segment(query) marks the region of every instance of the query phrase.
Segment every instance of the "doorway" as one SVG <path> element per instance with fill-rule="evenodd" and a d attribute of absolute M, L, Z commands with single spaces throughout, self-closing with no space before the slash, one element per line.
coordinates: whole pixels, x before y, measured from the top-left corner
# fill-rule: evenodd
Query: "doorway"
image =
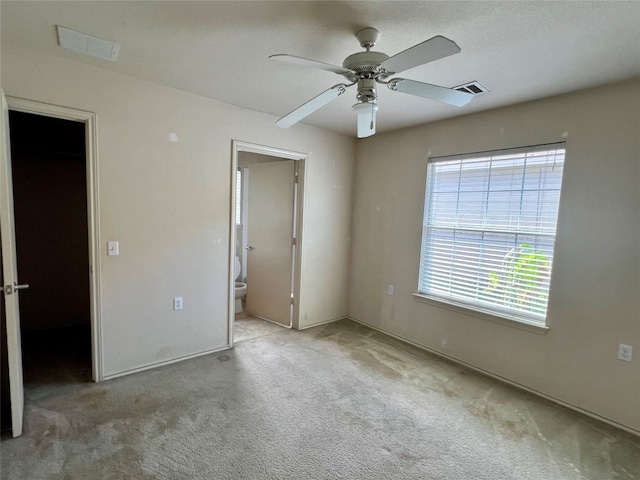
<path fill-rule="evenodd" d="M 98 285 L 99 267 L 97 260 L 97 226 L 98 222 L 95 135 L 95 114 L 17 98 L 3 96 L 3 140 L 2 161 L 2 262 L 4 286 L 2 325 L 3 415 L 10 398 L 11 426 L 13 436 L 21 435 L 25 385 L 28 393 L 29 384 L 59 384 L 102 380 Z M 9 383 L 7 388 L 5 365 L 8 369 Z"/>
<path fill-rule="evenodd" d="M 273 331 L 271 326 L 262 327 L 255 323 L 255 319 L 290 328 L 297 328 L 299 307 L 299 273 L 302 254 L 300 236 L 303 213 L 303 191 L 305 154 L 238 142 L 234 142 L 232 165 L 232 237 L 230 246 L 231 286 L 235 285 L 235 281 L 246 282 L 246 295 L 243 302 L 243 313 L 237 316 L 243 321 L 237 325 L 238 331 L 235 340 L 245 337 L 247 332 L 241 331 L 248 319 L 254 323 L 246 325 L 252 332 Z M 236 314 L 232 301 L 229 318 L 229 343 L 233 345 Z M 241 275 L 236 279 L 235 266 L 236 256 L 240 261 Z"/>
<path fill-rule="evenodd" d="M 80 122 L 10 110 L 9 115 L 17 263 L 20 276 L 30 286 L 20 297 L 21 330 L 24 380 L 25 386 L 44 383 L 73 383 L 91 380 L 91 346 L 90 279 L 87 198 L 85 126 Z"/>

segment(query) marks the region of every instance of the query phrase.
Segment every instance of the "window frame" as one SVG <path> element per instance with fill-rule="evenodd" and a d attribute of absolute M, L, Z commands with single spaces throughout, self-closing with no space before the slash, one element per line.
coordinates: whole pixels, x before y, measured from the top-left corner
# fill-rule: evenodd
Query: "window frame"
<path fill-rule="evenodd" d="M 542 334 L 549 328 L 548 307 L 552 289 L 551 285 L 552 269 L 556 256 L 555 244 L 564 181 L 564 167 L 567 155 L 566 142 L 553 142 L 555 143 L 533 145 L 529 146 L 444 156 L 430 156 L 427 163 L 427 175 L 425 183 L 425 195 L 423 205 L 421 244 L 419 262 L 418 288 L 414 295 L 420 301 L 450 309 L 457 312 L 512 326 L 517 326 Z M 459 300 L 462 295 L 446 294 L 429 290 L 424 282 L 425 274 L 425 266 L 433 262 L 434 257 L 425 258 L 429 253 L 429 244 L 433 237 L 427 238 L 434 226 L 428 224 L 430 210 L 433 199 L 431 189 L 435 178 L 430 173 L 431 164 L 447 161 L 478 161 L 485 158 L 491 159 L 511 155 L 521 155 L 554 150 L 562 150 L 562 171 L 557 194 L 557 203 L 555 207 L 555 218 L 552 235 L 535 231 L 537 227 L 533 227 L 529 230 L 520 230 L 516 233 L 512 232 L 514 245 L 519 244 L 518 235 L 543 235 L 551 238 L 551 251 L 548 284 L 546 291 L 545 312 L 543 317 L 518 312 L 511 308 L 502 308 L 498 305 L 483 304 L 477 300 L 480 293 L 479 286 L 475 294 L 475 300 L 471 301 Z M 462 231 L 464 227 L 449 226 L 451 232 Z M 492 223 L 482 229 L 482 235 L 491 231 Z M 487 182 L 486 193 L 491 193 L 490 182 Z M 526 162 L 522 175 L 524 184 L 526 174 Z M 479 240 L 474 244 L 480 249 L 483 240 Z M 541 182 L 538 181 L 536 193 L 541 191 Z M 489 165 L 486 170 L 490 176 L 493 165 Z M 462 190 L 458 184 L 457 193 Z M 518 214 L 522 214 L 521 206 Z"/>

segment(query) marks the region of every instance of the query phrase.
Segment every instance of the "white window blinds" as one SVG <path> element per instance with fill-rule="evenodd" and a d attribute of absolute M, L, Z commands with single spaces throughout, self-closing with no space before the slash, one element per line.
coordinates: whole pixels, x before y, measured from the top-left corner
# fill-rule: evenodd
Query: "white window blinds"
<path fill-rule="evenodd" d="M 242 184 L 242 175 L 240 170 L 237 170 L 236 175 L 236 212 L 235 210 L 236 225 L 241 225 L 241 214 Z"/>
<path fill-rule="evenodd" d="M 565 151 L 563 143 L 460 156 L 431 158 L 428 165 L 419 284 L 419 292 L 428 296 L 482 311 L 541 324 L 545 323 Z"/>

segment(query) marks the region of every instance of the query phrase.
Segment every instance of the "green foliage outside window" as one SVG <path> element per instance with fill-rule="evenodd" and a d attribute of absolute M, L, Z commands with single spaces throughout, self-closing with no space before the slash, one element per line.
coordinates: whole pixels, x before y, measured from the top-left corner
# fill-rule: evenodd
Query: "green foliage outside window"
<path fill-rule="evenodd" d="M 546 310 L 548 292 L 542 286 L 549 278 L 551 270 L 547 255 L 542 251 L 533 249 L 530 244 L 523 244 L 513 248 L 504 256 L 500 271 L 491 270 L 488 276 L 488 287 L 486 292 L 490 294 L 496 304 L 531 312 L 542 313 Z"/>

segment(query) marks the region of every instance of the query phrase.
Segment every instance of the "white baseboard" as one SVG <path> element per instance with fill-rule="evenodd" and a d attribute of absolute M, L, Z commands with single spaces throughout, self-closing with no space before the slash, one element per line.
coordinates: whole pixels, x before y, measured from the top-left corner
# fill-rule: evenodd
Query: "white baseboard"
<path fill-rule="evenodd" d="M 564 407 L 627 432 L 636 436 L 640 436 L 640 431 L 634 429 L 603 416 L 594 413 L 539 391 L 490 372 L 427 347 L 385 330 L 349 316 L 345 317 L 352 321 L 377 331 L 432 354 L 492 378 L 550 401 Z"/>
<path fill-rule="evenodd" d="M 341 320 L 347 319 L 349 318 L 345 316 L 341 316 L 336 318 L 335 318 L 318 322 L 311 325 L 308 325 L 298 329 L 301 330 L 306 330 L 306 329 L 315 327 L 328 324 L 331 323 Z"/>
<path fill-rule="evenodd" d="M 222 351 L 229 350 L 230 346 L 224 346 L 219 348 L 200 352 L 168 360 L 153 363 L 132 369 L 123 371 L 116 373 L 103 376 L 103 381 L 109 380 L 129 375 L 148 370 L 194 358 L 215 353 Z"/>

